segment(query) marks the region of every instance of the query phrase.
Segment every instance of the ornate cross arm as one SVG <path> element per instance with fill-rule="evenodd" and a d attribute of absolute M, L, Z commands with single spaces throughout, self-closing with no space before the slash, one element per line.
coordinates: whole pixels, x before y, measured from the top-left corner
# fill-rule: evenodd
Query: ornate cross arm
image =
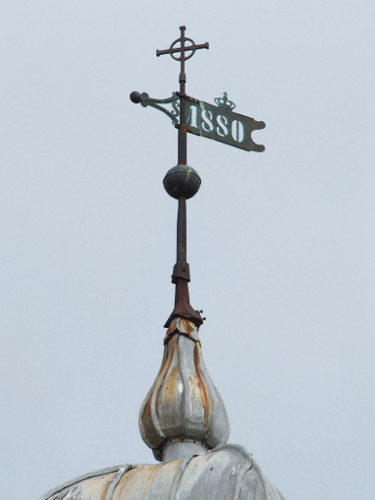
<path fill-rule="evenodd" d="M 173 126 L 178 124 L 178 118 L 180 114 L 179 105 L 179 98 L 176 93 L 173 93 L 171 97 L 164 99 L 157 99 L 149 97 L 148 93 L 144 92 L 142 94 L 136 91 L 134 91 L 130 94 L 130 98 L 133 103 L 140 103 L 144 107 L 150 106 L 161 111 L 167 115 L 172 121 Z M 159 104 L 172 104 L 172 110 L 170 111 Z"/>

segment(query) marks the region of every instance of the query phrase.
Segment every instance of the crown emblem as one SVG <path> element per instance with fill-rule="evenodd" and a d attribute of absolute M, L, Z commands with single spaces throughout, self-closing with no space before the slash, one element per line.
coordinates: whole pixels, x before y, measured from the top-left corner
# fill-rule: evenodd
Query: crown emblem
<path fill-rule="evenodd" d="M 227 96 L 228 96 L 227 92 L 223 92 L 223 97 L 221 98 L 215 98 L 214 100 L 218 107 L 225 107 L 230 109 L 231 110 L 232 110 L 237 106 L 233 103 L 235 102 L 230 101 Z"/>

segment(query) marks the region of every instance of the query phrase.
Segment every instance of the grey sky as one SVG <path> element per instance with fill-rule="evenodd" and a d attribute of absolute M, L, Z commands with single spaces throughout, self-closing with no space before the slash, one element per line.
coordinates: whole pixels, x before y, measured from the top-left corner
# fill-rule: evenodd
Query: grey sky
<path fill-rule="evenodd" d="M 0 250 L 1 416 L 1 462 L 3 499 L 37 498 L 52 486 L 89 471 L 119 463 L 153 462 L 152 454 L 140 438 L 137 422 L 139 407 L 158 370 L 162 354 L 163 324 L 172 310 L 174 292 L 170 277 L 175 259 L 176 204 L 163 190 L 162 177 L 176 162 L 176 132 L 164 114 L 132 104 L 127 96 L 133 90 L 146 91 L 153 97 L 168 97 L 178 86 L 178 65 L 168 57 L 155 58 L 155 50 L 167 48 L 179 35 L 178 26 L 186 23 L 187 35 L 199 43 L 210 42 L 210 51 L 199 51 L 187 65 L 187 93 L 209 102 L 226 90 L 239 112 L 267 122 L 267 128 L 254 134 L 255 141 L 266 146 L 264 154 L 248 153 L 198 137 L 188 137 L 188 160 L 203 178 L 200 193 L 188 203 L 188 260 L 192 270 L 191 303 L 208 317 L 200 331 L 206 365 L 225 401 L 232 428 L 230 441 L 246 446 L 288 500 L 372 499 L 374 490 L 374 210 L 374 2 L 341 0 L 201 2 L 3 0 L 0 7 L 0 161 L 1 246 Z"/>

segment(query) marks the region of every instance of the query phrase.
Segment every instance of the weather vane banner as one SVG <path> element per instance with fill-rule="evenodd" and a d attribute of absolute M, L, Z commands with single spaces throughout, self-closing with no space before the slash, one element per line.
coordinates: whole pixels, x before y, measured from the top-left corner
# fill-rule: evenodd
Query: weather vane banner
<path fill-rule="evenodd" d="M 255 130 L 263 129 L 266 124 L 262 121 L 257 121 L 250 117 L 234 112 L 235 104 L 228 100 L 227 93 L 224 93 L 222 98 L 216 98 L 214 99 L 217 106 L 195 99 L 189 96 L 185 96 L 187 103 L 186 123 L 187 131 L 193 134 L 212 139 L 244 150 L 261 152 L 265 149 L 263 145 L 258 145 L 252 140 L 251 133 Z"/>

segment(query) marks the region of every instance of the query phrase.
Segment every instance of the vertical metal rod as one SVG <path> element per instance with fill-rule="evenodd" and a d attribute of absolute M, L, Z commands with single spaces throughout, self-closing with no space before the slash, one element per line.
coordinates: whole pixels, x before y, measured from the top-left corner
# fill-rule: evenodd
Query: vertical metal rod
<path fill-rule="evenodd" d="M 187 165 L 187 141 L 186 118 L 186 101 L 184 97 L 180 97 L 180 123 L 178 131 L 178 165 Z"/>
<path fill-rule="evenodd" d="M 180 92 L 181 94 L 185 94 L 186 75 L 185 70 L 185 33 L 186 27 L 184 26 L 180 26 L 181 38 L 181 49 L 180 53 L 181 53 L 180 59 L 181 63 L 180 68 L 180 74 L 179 78 L 180 88 Z"/>
<path fill-rule="evenodd" d="M 188 283 L 190 280 L 189 266 L 187 262 L 187 227 L 186 198 L 182 196 L 178 200 L 177 233 L 177 249 L 176 264 L 173 271 L 172 282 L 176 284 L 175 297 L 175 308 L 164 326 L 168 327 L 172 318 L 179 316 L 193 321 L 199 326 L 203 321 L 199 312 L 194 310 L 190 304 L 189 300 Z M 180 73 L 179 77 L 180 89 L 180 119 L 178 129 L 178 165 L 187 165 L 187 134 L 186 123 L 187 119 L 186 92 L 185 53 L 185 26 L 180 26 L 181 38 L 181 42 Z"/>
<path fill-rule="evenodd" d="M 178 132 L 178 164 L 185 165 L 187 164 L 187 142 L 186 119 L 186 101 L 184 97 L 186 94 L 186 84 L 185 61 L 185 34 L 186 26 L 180 26 L 181 38 L 181 60 L 179 80 L 180 86 L 180 122 Z"/>
<path fill-rule="evenodd" d="M 186 198 L 182 197 L 178 199 L 178 206 L 177 229 L 177 263 L 186 263 L 187 259 L 186 243 L 187 237 L 187 231 L 186 208 Z"/>

